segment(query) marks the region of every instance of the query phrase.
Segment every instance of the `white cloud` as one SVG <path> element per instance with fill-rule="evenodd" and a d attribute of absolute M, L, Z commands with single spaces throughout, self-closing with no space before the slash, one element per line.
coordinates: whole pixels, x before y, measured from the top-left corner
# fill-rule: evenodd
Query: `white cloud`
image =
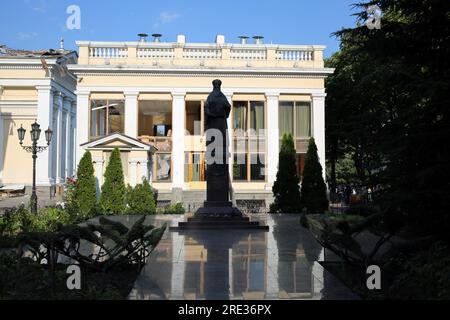
<path fill-rule="evenodd" d="M 157 27 L 162 24 L 168 24 L 173 22 L 178 19 L 182 16 L 180 13 L 174 12 L 161 12 L 158 18 L 156 24 L 155 22 L 154 26 Z"/>
<path fill-rule="evenodd" d="M 24 0 L 24 4 L 32 8 L 30 9 L 41 14 L 47 13 L 49 6 L 49 5 L 47 2 L 47 0 L 42 0 L 36 1 Z M 33 5 L 35 6 L 32 6 Z"/>
<path fill-rule="evenodd" d="M 36 37 L 38 34 L 35 32 L 31 32 L 27 33 L 23 32 L 19 32 L 16 37 L 16 40 L 21 41 L 27 40 L 31 38 Z"/>

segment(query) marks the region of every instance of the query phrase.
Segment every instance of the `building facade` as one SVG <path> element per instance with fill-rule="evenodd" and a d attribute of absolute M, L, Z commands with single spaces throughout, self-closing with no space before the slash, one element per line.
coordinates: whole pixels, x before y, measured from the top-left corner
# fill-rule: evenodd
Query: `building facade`
<path fill-rule="evenodd" d="M 14 188 L 25 187 L 29 192 L 32 182 L 32 157 L 23 150 L 19 143 L 17 129 L 23 126 L 27 131 L 23 145 L 31 145 L 30 132 L 32 123 L 36 121 L 41 125 L 42 133 L 40 138 L 39 145 L 47 145 L 43 131 L 50 127 L 54 133 L 52 142 L 48 150 L 38 155 L 37 163 L 37 181 L 38 191 L 51 195 L 55 193 L 58 185 L 63 185 L 67 177 L 74 176 L 75 169 L 76 95 L 75 97 L 76 77 L 67 70 L 67 64 L 76 64 L 78 56 L 76 52 L 67 51 L 63 49 L 46 51 L 23 51 L 11 50 L 3 47 L 0 56 L 0 185 Z"/>
<path fill-rule="evenodd" d="M 180 35 L 175 42 L 161 42 L 159 38 L 152 42 L 141 41 L 133 42 L 79 42 L 79 63 L 68 67 L 78 78 L 77 90 L 77 163 L 86 150 L 95 150 L 94 162 L 98 179 L 101 182 L 111 148 L 110 144 L 121 147 L 126 179 L 133 186 L 143 177 L 148 177 L 157 191 L 159 201 L 182 202 L 191 210 L 205 200 L 205 160 L 204 107 L 206 98 L 212 89 L 211 82 L 215 79 L 222 79 L 222 90 L 233 106 L 228 127 L 232 153 L 230 164 L 230 174 L 236 200 L 268 207 L 272 199 L 272 188 L 277 173 L 280 144 L 283 133 L 290 133 L 295 137 L 299 174 L 302 170 L 309 138 L 314 137 L 318 146 L 320 161 L 325 169 L 325 79 L 333 70 L 324 67 L 323 46 L 264 45 L 259 38 L 254 43 L 227 44 L 223 36 L 217 36 L 215 43 L 186 43 L 186 36 Z M 153 149 L 136 146 L 139 141 Z M 126 139 L 134 139 L 135 143 L 125 143 Z"/>

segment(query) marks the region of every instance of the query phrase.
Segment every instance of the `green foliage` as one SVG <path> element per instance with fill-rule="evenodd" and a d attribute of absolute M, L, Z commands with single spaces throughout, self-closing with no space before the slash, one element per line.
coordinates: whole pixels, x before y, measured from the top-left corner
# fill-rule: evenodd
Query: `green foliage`
<path fill-rule="evenodd" d="M 326 185 L 323 179 L 323 174 L 322 167 L 319 161 L 317 147 L 313 138 L 310 139 L 308 151 L 306 157 L 301 189 L 302 203 L 307 210 L 308 213 L 323 213 L 329 209 L 329 202 L 327 196 L 327 190 Z"/>
<path fill-rule="evenodd" d="M 15 239 L 19 234 L 29 232 L 54 232 L 62 225 L 70 224 L 75 222 L 72 215 L 70 215 L 68 211 L 63 209 L 60 207 L 49 207 L 39 210 L 37 214 L 33 214 L 23 206 L 19 207 L 20 208 L 7 210 L 3 216 L 0 216 L 0 248 L 10 248 L 14 245 Z"/>
<path fill-rule="evenodd" d="M 88 150 L 82 158 L 78 166 L 77 175 L 77 181 L 68 180 L 66 188 L 66 199 L 69 211 L 74 215 L 79 217 L 80 220 L 93 217 L 97 207 L 97 201 L 96 180 L 94 176 L 94 171 L 91 154 Z"/>
<path fill-rule="evenodd" d="M 49 207 L 43 209 L 39 211 L 37 215 L 30 214 L 32 225 L 31 230 L 35 232 L 55 232 L 62 225 L 67 225 L 73 223 L 73 217 L 65 210 L 59 207 Z"/>
<path fill-rule="evenodd" d="M 120 156 L 120 152 L 117 148 L 112 151 L 109 162 L 104 175 L 105 179 L 104 183 L 102 187 L 102 192 L 100 202 L 102 211 L 108 215 L 119 215 L 125 213 L 125 205 L 126 189 L 124 181 L 124 177 L 122 164 Z"/>
<path fill-rule="evenodd" d="M 376 197 L 400 219 L 405 226 L 446 238 L 450 229 L 450 201 L 450 169 L 450 148 L 444 147 L 448 145 L 450 121 L 448 108 L 450 75 L 449 46 L 441 45 L 448 42 L 450 1 L 428 0 L 420 1 L 398 0 L 376 0 L 358 4 L 358 18 L 361 23 L 367 19 L 367 5 L 378 5 L 383 12 L 382 29 L 370 30 L 365 27 L 356 27 L 342 30 L 335 34 L 341 39 L 341 51 L 331 58 L 327 65 L 336 69 L 335 73 L 327 79 L 327 151 L 331 166 L 346 154 L 351 154 L 360 184 L 368 187 L 377 186 L 383 188 Z"/>
<path fill-rule="evenodd" d="M 364 204 L 359 204 L 361 205 L 352 205 L 351 207 L 347 209 L 345 213 L 348 215 L 364 216 L 366 217 L 375 214 L 377 211 L 377 209 L 372 206 Z"/>
<path fill-rule="evenodd" d="M 14 253 L 0 252 L 0 300 L 86 300 L 90 301 L 95 300 L 122 300 L 127 298 L 139 273 L 140 269 L 132 266 L 127 268 L 118 268 L 107 273 L 99 272 L 87 269 L 82 269 L 82 286 L 81 290 L 68 290 L 66 282 L 68 276 L 66 272 L 68 265 L 57 265 L 54 271 L 29 259 L 18 259 Z"/>
<path fill-rule="evenodd" d="M 281 150 L 279 156 L 279 167 L 276 181 L 273 187 L 274 202 L 270 207 L 270 211 L 273 213 L 299 213 L 302 211 L 300 197 L 299 178 L 297 174 L 296 161 L 296 152 L 292 135 L 283 135 Z"/>
<path fill-rule="evenodd" d="M 450 299 L 450 266 L 450 251 L 448 247 L 442 243 L 437 243 L 425 250 L 417 253 L 405 260 L 400 258 L 398 262 L 400 269 L 397 271 L 395 279 L 389 290 L 389 298 L 394 299 L 401 299 L 436 300 L 434 299 L 446 300 Z"/>
<path fill-rule="evenodd" d="M 169 215 L 184 215 L 186 211 L 185 210 L 185 209 L 181 203 L 176 203 L 178 204 L 173 204 L 166 208 L 165 207 L 164 214 Z"/>
<path fill-rule="evenodd" d="M 130 228 L 120 223 L 101 217 L 98 224 L 90 223 L 86 226 L 73 225 L 61 226 L 54 232 L 29 232 L 20 234 L 17 239 L 19 256 L 25 252 L 24 247 L 32 253 L 33 260 L 39 262 L 45 259 L 52 264 L 56 264 L 57 253 L 65 256 L 77 262 L 80 267 L 101 272 L 106 272 L 114 268 L 137 264 L 142 266 L 147 258 L 159 243 L 167 227 L 166 223 L 160 228 L 144 224 L 147 216 L 143 216 Z M 89 243 L 88 247 L 94 248 L 94 252 L 85 253 L 80 246 L 81 240 Z"/>
<path fill-rule="evenodd" d="M 137 185 L 133 188 L 130 186 L 127 187 L 126 199 L 127 207 L 126 212 L 130 215 L 151 215 L 156 214 L 156 206 L 153 191 L 147 179 L 144 179 L 142 183 Z"/>

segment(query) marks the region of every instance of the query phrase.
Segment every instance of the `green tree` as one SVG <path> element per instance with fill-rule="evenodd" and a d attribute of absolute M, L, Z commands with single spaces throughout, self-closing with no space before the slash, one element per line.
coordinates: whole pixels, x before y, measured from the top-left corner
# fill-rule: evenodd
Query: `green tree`
<path fill-rule="evenodd" d="M 271 206 L 270 211 L 273 213 L 301 213 L 302 209 L 301 207 L 300 190 L 299 185 L 300 181 L 297 174 L 296 161 L 296 152 L 292 135 L 283 135 L 281 150 L 279 154 L 279 167 L 276 181 L 273 187 L 274 202 Z"/>
<path fill-rule="evenodd" d="M 126 187 L 124 181 L 124 177 L 122 164 L 119 149 L 115 148 L 112 152 L 110 157 L 109 162 L 104 175 L 105 181 L 102 187 L 101 199 L 100 200 L 101 207 L 104 213 L 110 215 L 117 215 L 125 213 L 125 205 Z"/>
<path fill-rule="evenodd" d="M 137 185 L 133 188 L 130 186 L 127 187 L 126 201 L 127 203 L 127 214 L 134 215 L 151 215 L 156 213 L 156 206 L 152 188 L 149 183 L 147 179 L 144 179 L 142 183 Z"/>
<path fill-rule="evenodd" d="M 94 216 L 98 204 L 97 197 L 96 180 L 94 174 L 94 170 L 91 153 L 87 151 L 82 158 L 78 166 L 77 173 L 77 179 L 72 190 L 68 205 L 70 213 L 79 213 L 82 219 Z"/>
<path fill-rule="evenodd" d="M 442 0 L 376 0 L 356 5 L 361 11 L 357 15 L 361 25 L 354 28 L 344 29 L 335 34 L 341 39 L 341 52 L 334 57 L 331 66 L 336 68 L 335 74 L 327 80 L 327 131 L 328 137 L 335 135 L 336 139 L 327 139 L 336 146 L 327 145 L 329 151 L 346 149 L 344 153 L 336 153 L 335 159 L 351 152 L 361 185 L 378 187 L 376 197 L 392 217 L 396 216 L 410 227 L 447 237 L 450 226 L 449 210 L 450 182 L 450 151 L 448 147 L 450 120 L 448 104 L 450 97 L 448 86 L 450 82 L 449 62 L 450 48 L 447 44 L 450 31 L 450 2 Z M 377 5 L 383 12 L 381 29 L 370 30 L 363 22 L 369 17 L 366 11 L 368 5 Z"/>
<path fill-rule="evenodd" d="M 327 198 L 327 189 L 323 177 L 323 169 L 319 161 L 317 146 L 316 146 L 314 138 L 311 138 L 309 144 L 308 151 L 306 157 L 301 190 L 301 197 L 302 203 L 307 210 L 308 213 L 323 213 L 329 209 L 329 202 Z"/>

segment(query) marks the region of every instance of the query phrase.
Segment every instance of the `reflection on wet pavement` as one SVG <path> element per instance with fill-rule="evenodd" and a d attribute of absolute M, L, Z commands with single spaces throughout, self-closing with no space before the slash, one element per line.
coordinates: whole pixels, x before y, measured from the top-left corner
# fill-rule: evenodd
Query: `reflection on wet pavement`
<path fill-rule="evenodd" d="M 299 217 L 294 215 L 277 215 L 264 218 L 266 224 L 270 226 L 270 232 L 231 231 L 227 230 L 191 231 L 183 233 L 167 232 L 157 248 L 152 254 L 137 280 L 129 298 L 135 299 L 208 300 L 224 299 L 229 300 L 294 299 L 357 299 L 357 297 L 317 262 L 325 260 L 325 252 L 304 228 L 300 226 Z M 166 222 L 171 225 L 175 225 L 184 218 L 176 216 L 157 216 L 149 218 L 150 223 L 158 226 Z"/>

